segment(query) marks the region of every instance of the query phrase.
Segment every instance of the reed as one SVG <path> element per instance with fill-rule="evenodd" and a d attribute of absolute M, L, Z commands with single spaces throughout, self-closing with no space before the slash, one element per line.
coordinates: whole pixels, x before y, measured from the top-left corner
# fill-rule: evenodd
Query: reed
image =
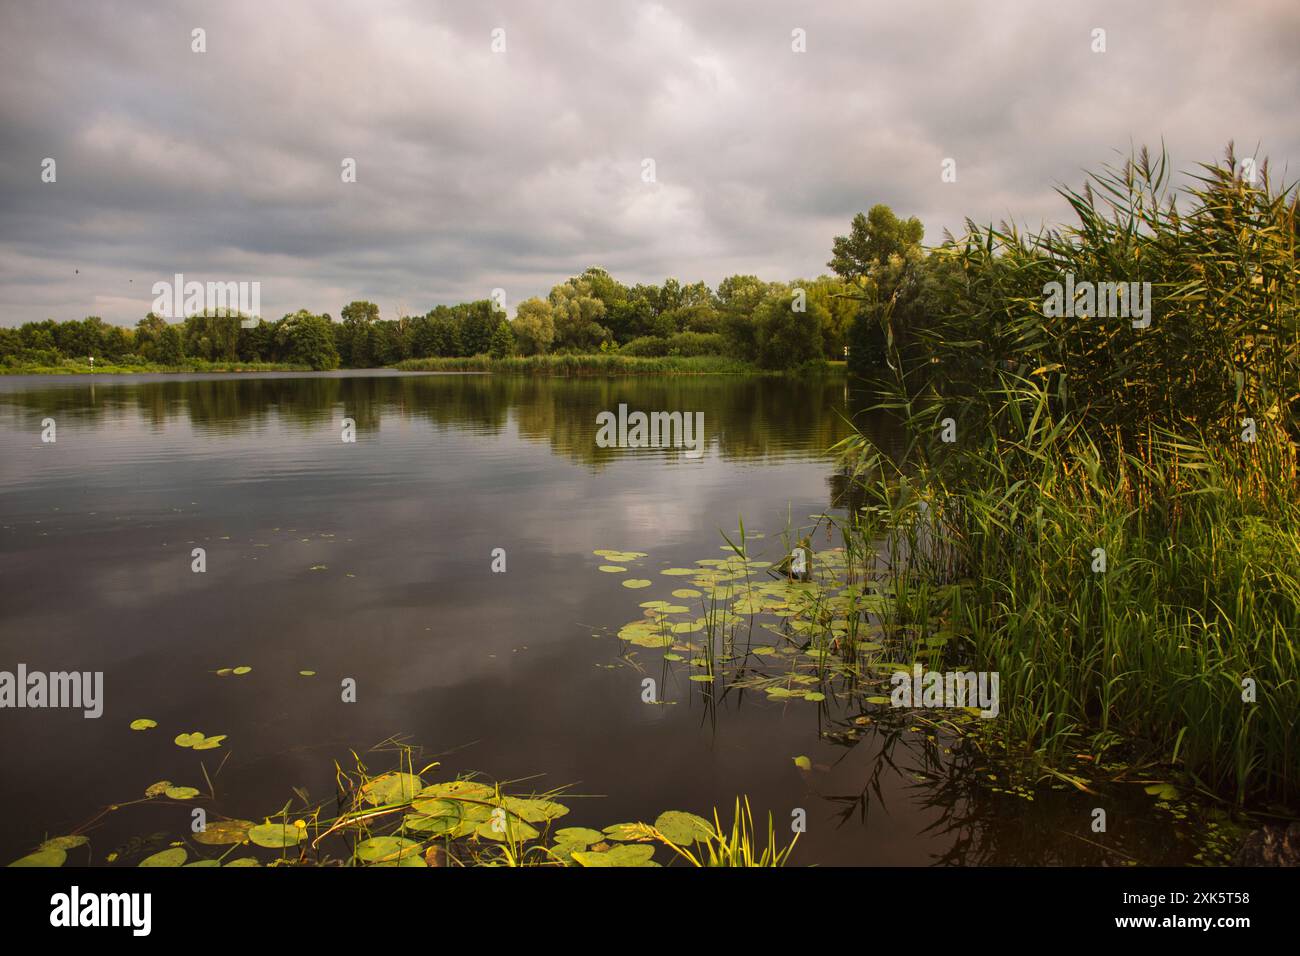
<path fill-rule="evenodd" d="M 859 434 L 839 446 L 869 502 L 850 532 L 865 544 L 880 539 L 899 614 L 930 614 L 925 590 L 949 581 L 962 585 L 949 611 L 964 654 L 1001 675 L 1004 708 L 991 733 L 1043 765 L 1080 750 L 1157 759 L 1181 770 L 1194 787 L 1236 801 L 1296 798 L 1300 772 L 1297 720 L 1300 709 L 1300 520 L 1296 412 L 1300 407 L 1300 338 L 1296 305 L 1295 188 L 1271 189 L 1265 164 L 1258 185 L 1241 180 L 1231 146 L 1223 164 L 1203 165 L 1183 194 L 1192 204 L 1184 213 L 1168 187 L 1167 160 L 1140 156 L 1065 195 L 1079 223 L 1025 238 L 1009 228 L 975 228 L 936 253 L 948 268 L 949 304 L 922 330 L 891 329 L 894 371 L 875 404 L 902 417 L 911 440 L 901 459 L 889 459 Z M 1150 280 L 1156 292 L 1152 324 L 1139 330 L 1127 319 L 1044 315 L 1043 287 L 1067 270 L 1084 280 Z M 956 428 L 956 442 L 939 440 L 945 418 Z"/>

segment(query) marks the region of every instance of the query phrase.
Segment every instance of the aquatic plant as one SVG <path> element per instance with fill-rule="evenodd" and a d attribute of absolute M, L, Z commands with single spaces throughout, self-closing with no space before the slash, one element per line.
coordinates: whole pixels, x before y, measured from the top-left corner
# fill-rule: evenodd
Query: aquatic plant
<path fill-rule="evenodd" d="M 922 329 L 893 330 L 893 380 L 883 383 L 875 408 L 900 416 L 910 439 L 901 456 L 887 455 L 862 434 L 840 443 L 847 473 L 865 502 L 845 525 L 851 547 L 864 550 L 881 541 L 897 620 L 925 618 L 941 588 L 956 586 L 946 617 L 980 669 L 1000 671 L 1006 704 L 1001 719 L 982 729 L 1007 751 L 1051 767 L 1076 752 L 1160 760 L 1205 795 L 1235 801 L 1296 798 L 1300 752 L 1295 715 L 1300 709 L 1300 475 L 1295 414 L 1300 398 L 1300 328 L 1297 324 L 1296 189 L 1243 180 L 1231 149 L 1224 163 L 1202 166 L 1182 211 L 1168 190 L 1167 162 L 1146 153 L 1094 177 L 1082 191 L 1062 190 L 1079 223 L 1026 238 L 1010 228 L 975 228 L 937 252 L 956 266 L 948 306 Z M 1082 276 L 1148 279 L 1158 292 L 1149 328 L 1095 314 L 1046 315 L 1043 289 L 1066 271 Z"/>

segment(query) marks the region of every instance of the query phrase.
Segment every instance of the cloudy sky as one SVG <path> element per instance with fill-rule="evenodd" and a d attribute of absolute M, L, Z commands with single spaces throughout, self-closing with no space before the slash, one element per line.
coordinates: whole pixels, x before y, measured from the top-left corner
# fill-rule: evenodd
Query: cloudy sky
<path fill-rule="evenodd" d="M 1289 182 L 1300 174 L 1300 4 L 1293 0 L 1134 0 L 1057 3 L 1046 0 L 820 0 L 814 3 L 761 0 L 514 2 L 47 2 L 4 0 L 0 25 L 0 325 L 90 315 L 130 325 L 150 309 L 152 284 L 177 272 L 202 281 L 260 281 L 266 317 L 304 308 L 335 315 L 351 299 L 375 300 L 386 318 L 506 290 L 509 306 L 597 263 L 626 281 L 717 280 L 738 271 L 782 280 L 824 273 L 831 240 L 855 213 L 881 201 L 923 220 L 932 243 L 965 220 L 1013 219 L 1031 226 L 1065 216 L 1053 189 L 1136 145 L 1164 143 L 1181 168 L 1218 156 L 1231 138 L 1242 153 L 1268 156 Z M 957 182 L 941 182 L 941 162 L 956 160 Z M 1106 53 L 1093 53 L 1092 30 L 1106 29 Z M 343 159 L 356 159 L 356 183 L 342 182 Z M 206 53 L 192 52 L 194 28 L 206 30 Z M 56 182 L 41 182 L 46 157 L 56 160 Z M 806 53 L 791 50 L 794 29 L 806 31 Z M 654 159 L 655 183 L 642 181 L 646 158 Z M 492 51 L 495 29 L 504 30 L 505 52 Z"/>

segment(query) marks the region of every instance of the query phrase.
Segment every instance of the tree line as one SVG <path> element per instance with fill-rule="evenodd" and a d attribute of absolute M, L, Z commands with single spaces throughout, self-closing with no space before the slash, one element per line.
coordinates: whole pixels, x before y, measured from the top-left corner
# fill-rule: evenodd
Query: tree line
<path fill-rule="evenodd" d="M 626 285 L 596 266 L 553 287 L 547 297 L 533 297 L 518 304 L 513 320 L 490 299 L 433 308 L 427 314 L 382 320 L 377 304 L 355 300 L 342 309 L 339 320 L 302 310 L 275 321 L 246 322 L 234 312 L 207 312 L 173 323 L 151 312 L 130 329 L 109 324 L 98 317 L 62 322 L 48 320 L 0 330 L 0 364 L 46 366 L 90 357 L 116 365 L 182 365 L 190 361 L 214 363 L 287 363 L 319 369 L 381 367 L 416 358 L 616 352 L 639 357 L 724 355 L 771 369 L 791 369 L 845 357 L 847 345 L 854 365 L 883 361 L 884 347 L 875 313 L 904 287 L 915 287 L 914 274 L 924 259 L 920 221 L 898 219 L 886 205 L 854 218 L 849 234 L 835 239 L 829 266 L 834 274 L 788 282 L 767 282 L 753 275 L 730 275 L 712 289 L 704 282 L 685 284 L 672 277 L 659 284 Z"/>

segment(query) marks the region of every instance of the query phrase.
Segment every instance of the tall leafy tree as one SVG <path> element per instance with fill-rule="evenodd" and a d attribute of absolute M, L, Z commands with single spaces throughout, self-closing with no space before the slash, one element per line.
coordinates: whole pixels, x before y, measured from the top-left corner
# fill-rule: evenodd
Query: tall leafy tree
<path fill-rule="evenodd" d="M 598 348 L 603 341 L 612 338 L 611 333 L 600 321 L 605 315 L 605 303 L 594 295 L 590 281 L 579 277 L 551 289 L 550 297 L 555 331 L 554 348 L 576 351 L 589 351 Z"/>
<path fill-rule="evenodd" d="M 555 325 L 552 307 L 549 301 L 534 297 L 519 303 L 516 310 L 516 316 L 512 324 L 516 343 L 521 353 L 526 355 L 546 353 L 550 349 L 555 337 Z"/>
<path fill-rule="evenodd" d="M 379 320 L 379 307 L 371 302 L 358 300 L 350 303 L 342 309 L 341 315 L 343 335 L 339 336 L 340 358 L 343 364 L 349 367 L 359 368 L 370 367 L 373 363 L 373 352 L 371 340 L 371 326 Z"/>
<path fill-rule="evenodd" d="M 461 354 L 470 356 L 489 353 L 491 345 L 491 338 L 496 326 L 500 319 L 491 300 L 485 299 L 455 306 L 452 311 L 457 315 Z"/>
<path fill-rule="evenodd" d="M 848 365 L 851 372 L 865 376 L 883 370 L 899 331 L 894 321 L 913 318 L 907 303 L 916 290 L 916 280 L 925 260 L 921 243 L 924 233 L 923 225 L 915 217 L 901 221 L 888 206 L 877 204 L 865 216 L 859 212 L 852 220 L 849 235 L 834 237 L 829 267 L 853 288 L 852 296 L 861 304 L 846 334 L 849 347 Z"/>
<path fill-rule="evenodd" d="M 156 360 L 165 365 L 179 365 L 184 359 L 183 343 L 181 331 L 176 325 L 166 324 L 158 335 Z"/>
<path fill-rule="evenodd" d="M 331 318 L 327 315 L 314 315 L 305 310 L 284 317 L 278 325 L 276 336 L 284 360 L 293 363 L 309 365 L 313 370 L 331 370 L 339 367 L 339 357 L 335 344 Z"/>
<path fill-rule="evenodd" d="M 775 291 L 764 299 L 755 313 L 754 322 L 758 361 L 766 369 L 791 369 L 823 358 L 822 343 L 822 328 L 827 319 L 825 307 L 805 298 L 801 305 L 793 288 L 786 287 Z"/>
<path fill-rule="evenodd" d="M 827 264 L 836 274 L 847 280 L 865 278 L 889 262 L 892 256 L 904 256 L 910 248 L 920 245 L 924 234 L 923 224 L 913 216 L 905 221 L 899 219 L 887 205 L 877 204 L 864 216 L 861 212 L 854 216 L 848 236 L 835 236 L 832 247 L 832 258 Z"/>
<path fill-rule="evenodd" d="M 490 355 L 497 359 L 504 358 L 513 354 L 515 346 L 515 339 L 509 321 L 501 321 L 493 334 L 490 349 Z"/>

